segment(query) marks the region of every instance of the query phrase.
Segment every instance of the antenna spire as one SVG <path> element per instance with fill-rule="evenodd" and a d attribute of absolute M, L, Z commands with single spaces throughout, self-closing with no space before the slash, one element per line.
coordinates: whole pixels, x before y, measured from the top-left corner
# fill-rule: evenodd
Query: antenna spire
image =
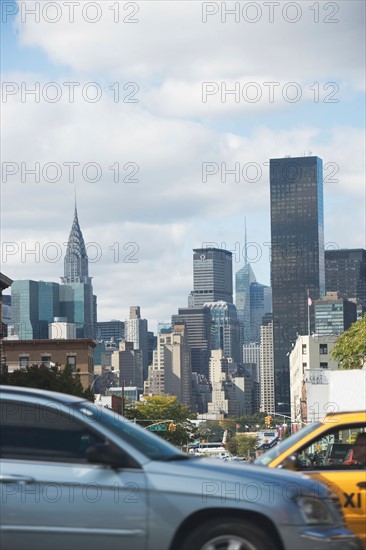
<path fill-rule="evenodd" d="M 74 206 L 75 214 L 77 214 L 77 204 L 76 187 L 76 182 L 74 182 Z"/>
<path fill-rule="evenodd" d="M 245 216 L 244 225 L 245 240 L 244 247 L 244 265 L 245 267 L 248 263 L 247 252 L 247 231 L 246 222 L 246 218 Z"/>

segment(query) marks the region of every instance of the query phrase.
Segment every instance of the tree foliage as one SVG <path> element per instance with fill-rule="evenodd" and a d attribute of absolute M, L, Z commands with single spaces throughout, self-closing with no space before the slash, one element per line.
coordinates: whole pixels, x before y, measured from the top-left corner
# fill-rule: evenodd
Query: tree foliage
<path fill-rule="evenodd" d="M 259 438 L 255 436 L 250 436 L 243 433 L 239 433 L 233 437 L 230 437 L 225 445 L 226 450 L 231 454 L 237 456 L 248 457 L 254 452 L 258 445 Z"/>
<path fill-rule="evenodd" d="M 363 318 L 351 325 L 352 326 L 338 338 L 332 350 L 331 355 L 339 364 L 339 368 L 344 370 L 359 369 L 363 367 L 366 363 L 366 313 Z"/>
<path fill-rule="evenodd" d="M 49 367 L 43 364 L 37 365 L 28 366 L 24 369 L 17 369 L 10 373 L 1 375 L 0 380 L 1 384 L 26 387 L 35 388 L 59 392 L 82 397 L 93 402 L 94 398 L 93 392 L 90 389 L 84 390 L 78 374 L 74 374 L 70 365 L 66 365 L 63 370 L 56 366 Z"/>
<path fill-rule="evenodd" d="M 145 428 L 152 424 L 163 421 L 162 425 L 169 427 L 169 424 L 174 424 L 174 430 L 159 431 L 153 432 L 177 446 L 186 446 L 196 435 L 196 429 L 190 420 L 195 419 L 197 414 L 191 412 L 187 406 L 181 404 L 175 396 L 163 396 L 153 396 L 145 397 L 143 401 L 137 402 L 125 409 L 125 416 L 130 419 L 134 419 Z"/>

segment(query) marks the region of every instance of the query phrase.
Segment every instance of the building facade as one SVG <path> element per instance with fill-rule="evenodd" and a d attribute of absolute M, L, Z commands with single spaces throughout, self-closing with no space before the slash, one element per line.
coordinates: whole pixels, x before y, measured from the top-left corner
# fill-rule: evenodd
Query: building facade
<path fill-rule="evenodd" d="M 12 279 L 11 279 L 0 272 L 0 368 L 2 373 L 3 364 L 5 368 L 5 363 L 3 351 L 3 338 L 7 336 L 7 325 L 3 321 L 3 298 L 6 296 L 3 296 L 3 291 L 10 287 L 13 283 Z"/>
<path fill-rule="evenodd" d="M 190 306 L 195 307 L 202 307 L 204 303 L 208 302 L 225 301 L 229 303 L 233 303 L 233 285 L 232 262 L 232 253 L 223 249 L 209 248 L 193 249 L 193 290 L 190 297 Z"/>
<path fill-rule="evenodd" d="M 272 288 L 257 282 L 253 282 L 250 286 L 250 342 L 260 342 L 260 328 L 262 321 L 262 319 L 265 314 L 272 313 Z"/>
<path fill-rule="evenodd" d="M 356 302 L 341 298 L 338 292 L 326 292 L 326 295 L 319 300 L 314 302 L 315 316 L 315 334 L 319 336 L 328 335 L 339 336 L 350 327 L 353 323 L 357 321 L 357 307 Z"/>
<path fill-rule="evenodd" d="M 179 323 L 184 323 L 187 329 L 187 337 L 191 355 L 191 365 L 192 371 L 204 376 L 208 379 L 210 352 L 212 348 L 213 332 L 213 326 L 211 314 L 209 308 L 195 308 L 178 308 L 178 314 L 172 315 L 172 325 Z"/>
<path fill-rule="evenodd" d="M 204 307 L 210 310 L 212 321 L 213 332 L 212 349 L 221 349 L 224 353 L 224 357 L 231 358 L 237 363 L 242 362 L 241 330 L 240 323 L 238 319 L 235 305 L 233 304 L 222 301 L 216 301 L 218 302 L 206 303 L 205 302 Z"/>
<path fill-rule="evenodd" d="M 366 311 L 366 249 L 341 249 L 337 250 L 325 250 L 325 276 L 326 292 L 335 291 L 340 293 L 345 298 L 355 298 L 362 306 L 364 311 Z"/>
<path fill-rule="evenodd" d="M 120 385 L 143 387 L 143 362 L 141 350 L 134 348 L 134 342 L 120 341 L 118 351 L 113 351 L 111 355 L 111 365 L 114 372 L 119 374 L 119 381 Z"/>
<path fill-rule="evenodd" d="M 271 280 L 273 308 L 275 390 L 276 402 L 290 402 L 290 384 L 288 355 L 298 334 L 308 334 L 308 297 L 317 301 L 325 292 L 323 197 L 323 171 L 321 158 L 315 157 L 270 159 L 271 244 Z M 314 330 L 313 310 L 311 311 L 310 331 Z"/>
<path fill-rule="evenodd" d="M 305 421 L 304 411 L 307 410 L 305 389 L 307 384 L 319 385 L 328 384 L 327 371 L 338 369 L 338 363 L 331 358 L 331 352 L 337 338 L 329 335 L 325 336 L 319 336 L 315 334 L 310 336 L 308 335 L 298 337 L 291 352 L 289 357 L 290 363 L 290 374 L 291 392 L 290 396 L 291 414 L 292 421 L 297 422 Z"/>
<path fill-rule="evenodd" d="M 264 317 L 261 327 L 260 350 L 260 411 L 270 413 L 276 411 L 275 388 L 274 357 L 273 321 L 272 315 L 269 314 Z"/>
<path fill-rule="evenodd" d="M 11 321 L 13 333 L 21 340 L 44 339 L 48 339 L 48 326 L 54 319 L 60 315 L 59 290 L 59 284 L 50 282 L 26 280 L 16 280 L 12 286 L 12 321 Z"/>
<path fill-rule="evenodd" d="M 81 339 L 69 340 L 65 339 L 49 340 L 3 340 L 3 346 L 4 354 L 8 372 L 24 367 L 43 364 L 50 365 L 54 364 L 64 368 L 66 364 L 71 366 L 73 370 L 80 378 L 83 388 L 86 389 L 92 385 L 94 377 L 93 351 L 95 346 L 95 341 L 88 339 Z"/>
<path fill-rule="evenodd" d="M 191 376 L 192 374 L 190 360 L 190 350 L 188 345 L 187 330 L 184 323 L 178 324 L 173 325 L 171 335 L 165 337 L 166 342 L 163 346 L 164 379 L 165 389 L 165 394 L 176 396 L 180 403 L 190 406 L 192 401 L 191 382 Z"/>
<path fill-rule="evenodd" d="M 124 322 L 119 320 L 110 320 L 112 321 L 97 322 L 97 339 L 101 341 L 113 341 L 117 343 L 123 339 L 124 339 L 125 333 L 124 326 Z"/>
<path fill-rule="evenodd" d="M 147 376 L 148 364 L 148 323 L 146 319 L 141 319 L 140 306 L 131 306 L 130 309 L 129 319 L 125 321 L 125 341 L 134 343 L 134 349 L 141 349 L 143 365 L 143 375 L 145 380 Z"/>

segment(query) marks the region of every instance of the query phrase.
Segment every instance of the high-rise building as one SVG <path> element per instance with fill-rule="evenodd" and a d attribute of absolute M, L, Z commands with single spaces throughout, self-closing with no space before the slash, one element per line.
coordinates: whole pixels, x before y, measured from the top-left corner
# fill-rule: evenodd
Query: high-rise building
<path fill-rule="evenodd" d="M 297 335 L 308 334 L 308 296 L 312 300 L 318 300 L 325 292 L 324 259 L 323 198 L 323 177 L 322 160 L 316 156 L 306 157 L 270 159 L 271 239 L 271 279 L 273 306 L 274 352 L 275 392 L 275 401 L 289 403 L 290 393 L 289 363 L 288 356 Z M 314 330 L 313 310 L 310 322 L 310 330 Z"/>
<path fill-rule="evenodd" d="M 119 344 L 119 350 L 113 352 L 111 358 L 111 363 L 115 372 L 119 372 L 119 381 L 121 385 L 130 386 L 136 386 L 139 388 L 143 388 L 143 375 L 142 352 L 138 349 L 134 349 L 134 346 L 132 342 L 121 341 Z"/>
<path fill-rule="evenodd" d="M 252 341 L 251 334 L 251 294 L 250 289 L 252 283 L 256 282 L 256 278 L 247 257 L 247 240 L 246 223 L 245 226 L 245 230 L 244 259 L 244 266 L 235 273 L 235 301 L 239 322 L 240 320 L 242 335 L 242 343 L 246 344 Z"/>
<path fill-rule="evenodd" d="M 146 319 L 141 319 L 140 306 L 130 306 L 130 312 L 129 319 L 125 321 L 125 338 L 126 342 L 133 342 L 134 346 L 134 349 L 140 349 L 142 353 L 143 369 L 144 380 L 147 376 L 148 364 L 148 323 Z"/>
<path fill-rule="evenodd" d="M 262 412 L 272 413 L 276 411 L 277 407 L 275 397 L 275 377 L 274 368 L 273 337 L 273 322 L 271 313 L 264 316 L 261 327 L 260 356 L 260 408 Z"/>
<path fill-rule="evenodd" d="M 250 286 L 250 342 L 260 342 L 260 328 L 263 316 L 268 313 L 272 313 L 272 288 L 257 282 L 253 282 Z"/>
<path fill-rule="evenodd" d="M 103 341 L 113 341 L 117 343 L 123 339 L 124 339 L 124 322 L 119 320 L 110 320 L 112 321 L 97 322 L 97 339 Z"/>
<path fill-rule="evenodd" d="M 327 292 L 326 295 L 319 300 L 315 301 L 314 305 L 315 313 L 315 333 L 317 336 L 328 335 L 339 336 L 351 326 L 357 319 L 357 306 L 355 301 L 351 301 L 343 298 L 336 292 Z"/>
<path fill-rule="evenodd" d="M 213 248 L 206 248 L 194 249 L 193 262 L 193 290 L 190 297 L 190 306 L 195 307 L 202 307 L 204 303 L 220 301 L 221 300 L 229 303 L 233 303 L 233 286 L 232 263 L 232 253 L 226 250 Z"/>
<path fill-rule="evenodd" d="M 192 371 L 204 376 L 208 379 L 210 352 L 212 348 L 213 330 L 213 325 L 211 315 L 209 308 L 197 307 L 199 308 L 178 308 L 178 314 L 172 315 L 172 325 L 179 323 L 184 323 L 187 329 L 187 337 L 191 355 L 191 365 Z"/>
<path fill-rule="evenodd" d="M 61 279 L 64 284 L 77 283 L 87 283 L 91 284 L 91 277 L 89 277 L 88 268 L 88 258 L 84 240 L 80 227 L 78 219 L 77 209 L 75 204 L 74 217 L 68 241 L 67 248 L 64 260 L 64 275 Z"/>
<path fill-rule="evenodd" d="M 59 284 L 50 282 L 26 280 L 13 281 L 12 288 L 12 319 L 13 331 L 21 340 L 44 339 L 48 339 L 48 325 L 53 322 L 54 318 L 60 316 L 59 297 Z"/>
<path fill-rule="evenodd" d="M 97 334 L 96 301 L 96 297 L 93 293 L 92 280 L 88 272 L 88 258 L 84 239 L 80 227 L 78 219 L 77 209 L 75 204 L 74 217 L 68 241 L 64 262 L 64 276 L 60 278 L 65 287 L 60 289 L 60 301 L 63 302 L 60 307 L 60 314 L 67 317 L 68 321 L 77 324 L 77 338 L 96 338 Z"/>
<path fill-rule="evenodd" d="M 218 302 L 205 303 L 203 308 L 208 308 L 210 311 L 212 320 L 213 334 L 212 349 L 222 349 L 225 358 L 232 358 L 236 363 L 240 363 L 242 360 L 242 352 L 240 328 L 240 323 L 238 319 L 235 305 L 233 304 L 222 301 L 216 301 Z"/>
<path fill-rule="evenodd" d="M 338 250 L 325 250 L 325 280 L 326 292 L 335 291 L 340 293 L 346 298 L 356 298 L 366 311 L 366 249 L 340 249 Z"/>
<path fill-rule="evenodd" d="M 60 315 L 67 318 L 68 322 L 76 324 L 76 338 L 96 338 L 96 324 L 94 314 L 94 304 L 93 289 L 91 283 L 71 283 L 60 285 Z"/>
<path fill-rule="evenodd" d="M 164 372 L 165 394 L 176 396 L 180 403 L 191 406 L 191 376 L 190 351 L 187 339 L 187 330 L 183 322 L 182 324 L 176 324 L 172 327 L 172 331 L 170 337 L 170 343 L 166 343 L 163 348 L 164 358 Z"/>

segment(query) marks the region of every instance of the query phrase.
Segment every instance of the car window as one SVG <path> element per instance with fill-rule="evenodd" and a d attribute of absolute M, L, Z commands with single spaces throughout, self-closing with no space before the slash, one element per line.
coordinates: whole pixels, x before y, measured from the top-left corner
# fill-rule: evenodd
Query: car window
<path fill-rule="evenodd" d="M 103 442 L 101 438 L 85 425 L 55 408 L 37 404 L 23 403 L 3 402 L 0 404 L 1 424 L 0 437 L 1 457 L 14 459 L 65 462 L 87 462 L 86 450 L 90 445 Z"/>
<path fill-rule="evenodd" d="M 343 426 L 340 428 L 334 428 L 325 435 L 324 434 L 299 450 L 296 454 L 297 468 L 301 470 L 346 469 L 352 466 L 357 467 L 358 463 L 349 459 L 358 433 L 366 430 L 365 426 L 356 425 Z"/>
<path fill-rule="evenodd" d="M 124 417 L 112 411 L 98 407 L 89 402 L 79 402 L 74 405 L 77 410 L 82 413 L 87 422 L 93 423 L 98 421 L 99 425 L 107 428 L 125 441 L 151 460 L 178 460 L 184 458 L 188 458 L 186 454 L 181 451 L 176 447 L 145 429 L 132 422 L 127 421 Z"/>
<path fill-rule="evenodd" d="M 310 433 L 320 427 L 322 423 L 313 423 L 315 424 L 310 424 L 304 427 L 289 438 L 285 439 L 281 444 L 277 445 L 263 455 L 257 458 L 253 463 L 263 465 L 268 465 L 272 460 L 279 456 L 288 449 L 305 437 Z"/>

